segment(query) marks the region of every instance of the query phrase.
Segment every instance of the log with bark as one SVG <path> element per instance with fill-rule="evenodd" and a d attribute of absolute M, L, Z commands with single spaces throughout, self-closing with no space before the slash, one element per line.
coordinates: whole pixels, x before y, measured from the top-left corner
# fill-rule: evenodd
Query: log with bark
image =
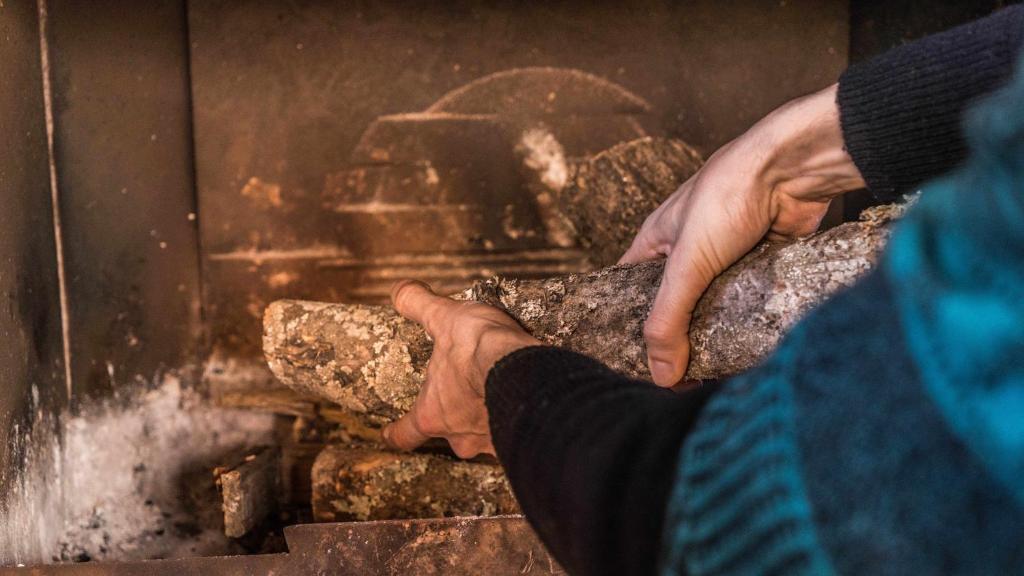
<path fill-rule="evenodd" d="M 622 143 L 574 165 L 572 178 L 556 195 L 559 209 L 574 230 L 577 242 L 587 251 L 589 260 L 597 267 L 611 266 L 629 247 L 632 240 L 648 215 L 652 212 L 683 183 L 698 171 L 704 161 L 696 150 L 680 140 L 647 137 Z"/>
<path fill-rule="evenodd" d="M 461 516 L 488 516 L 517 513 L 519 509 L 501 467 L 496 463 L 457 460 L 444 455 L 424 453 L 398 453 L 370 448 L 359 448 L 334 445 L 326 447 L 318 456 L 312 468 L 312 502 L 314 521 L 354 521 Z"/>
<path fill-rule="evenodd" d="M 874 265 L 889 235 L 888 222 L 900 214 L 902 207 L 890 206 L 869 210 L 860 222 L 848 223 L 800 241 L 783 245 L 762 244 L 716 279 L 699 302 L 690 325 L 691 352 L 688 379 L 714 379 L 748 369 L 772 351 L 786 331 L 811 308 L 866 274 Z M 327 399 L 378 424 L 393 420 L 410 408 L 421 385 L 432 344 L 419 326 L 398 316 L 390 307 L 284 300 L 271 303 L 264 315 L 264 351 L 270 367 L 280 381 L 299 392 Z M 504 310 L 540 341 L 585 353 L 632 377 L 648 378 L 642 327 L 661 280 L 662 261 L 542 280 L 511 280 L 496 278 L 476 284 L 458 297 L 490 303 Z"/>

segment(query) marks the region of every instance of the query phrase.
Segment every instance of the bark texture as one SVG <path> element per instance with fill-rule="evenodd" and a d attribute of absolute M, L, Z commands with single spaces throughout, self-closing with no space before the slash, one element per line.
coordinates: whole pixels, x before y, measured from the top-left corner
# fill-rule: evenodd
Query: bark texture
<path fill-rule="evenodd" d="M 697 151 L 682 141 L 649 137 L 619 144 L 575 165 L 575 174 L 564 188 L 557 194 L 558 206 L 575 230 L 578 242 L 588 253 L 595 268 L 613 265 L 627 249 L 646 217 L 702 166 L 703 160 Z"/>
<path fill-rule="evenodd" d="M 887 223 L 903 211 L 899 206 L 889 206 L 867 212 L 860 222 L 845 224 L 799 242 L 783 245 L 761 245 L 716 279 L 700 301 L 690 327 L 691 359 L 687 375 L 690 379 L 709 379 L 732 375 L 751 367 L 773 350 L 785 332 L 811 308 L 840 289 L 853 284 L 873 267 L 889 235 Z M 420 327 L 400 317 L 390 307 L 284 300 L 271 303 L 264 315 L 264 349 L 270 368 L 283 383 L 298 391 L 335 402 L 378 423 L 394 420 L 410 408 L 423 380 L 432 345 Z M 508 280 L 497 278 L 478 283 L 459 296 L 492 304 L 506 311 L 541 341 L 587 354 L 630 376 L 648 378 L 642 327 L 659 285 L 663 262 L 652 262 L 633 266 L 617 266 L 593 272 L 541 280 Z"/>
<path fill-rule="evenodd" d="M 442 455 L 419 453 L 397 453 L 367 448 L 356 448 L 334 445 L 325 448 L 317 458 L 312 471 L 313 496 L 312 501 L 314 519 L 319 522 L 355 521 L 463 516 L 489 516 L 515 513 L 519 510 L 507 480 L 498 464 L 456 460 Z"/>

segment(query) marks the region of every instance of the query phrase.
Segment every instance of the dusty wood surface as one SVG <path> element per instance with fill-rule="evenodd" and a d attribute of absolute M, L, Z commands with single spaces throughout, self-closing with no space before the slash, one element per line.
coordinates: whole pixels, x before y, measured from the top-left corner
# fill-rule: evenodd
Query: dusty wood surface
<path fill-rule="evenodd" d="M 239 463 L 225 467 L 219 467 L 214 470 L 214 476 L 221 493 L 225 536 L 236 538 L 241 537 L 257 526 L 275 510 L 279 484 L 280 454 L 277 448 L 265 447 L 249 452 Z"/>
<path fill-rule="evenodd" d="M 565 574 L 523 517 L 519 515 L 492 517 L 474 517 L 334 523 L 302 523 L 284 527 L 284 535 L 288 553 L 278 553 L 206 557 L 191 557 L 122 562 L 94 562 L 62 563 L 23 567 L 0 567 L 0 576 L 251 576 L 255 575 L 294 576 L 326 575 L 337 576 L 462 576 L 499 575 L 560 576 Z"/>
<path fill-rule="evenodd" d="M 564 571 L 551 556 L 522 516 L 501 516 L 497 517 L 467 517 L 415 520 L 399 520 L 353 523 L 312 523 L 286 527 L 284 532 L 293 561 L 305 568 L 284 574 L 313 574 L 417 576 L 438 575 L 448 576 L 547 575 L 565 575 Z"/>
<path fill-rule="evenodd" d="M 312 471 L 312 504 L 315 521 L 342 521 L 423 518 L 458 516 L 490 516 L 517 512 L 518 508 L 507 480 L 498 464 L 457 460 L 443 455 L 419 453 L 397 453 L 374 449 L 332 445 L 325 448 L 317 458 Z"/>
<path fill-rule="evenodd" d="M 863 221 L 845 224 L 791 245 L 761 245 L 715 281 L 699 303 L 691 325 L 691 360 L 687 375 L 691 379 L 712 379 L 737 373 L 754 365 L 774 348 L 786 330 L 815 305 L 843 287 L 851 285 L 872 268 L 889 235 L 886 223 L 901 211 L 896 206 L 873 210 Z M 303 393 L 324 398 L 379 422 L 392 420 L 410 408 L 421 383 L 432 346 L 422 330 L 387 307 L 282 300 L 269 305 L 264 318 L 264 349 L 270 368 L 283 383 Z M 641 378 L 649 376 L 641 329 L 660 281 L 661 261 L 537 281 L 493 280 L 477 284 L 462 296 L 500 306 L 543 342 L 587 353 L 625 374 Z"/>
<path fill-rule="evenodd" d="M 577 240 L 587 252 L 592 263 L 598 268 L 613 265 L 626 250 L 647 216 L 702 166 L 702 158 L 696 150 L 681 141 L 649 137 L 619 144 L 575 165 L 575 173 L 566 186 L 556 195 L 558 207 L 575 230 Z"/>
<path fill-rule="evenodd" d="M 322 421 L 335 425 L 348 436 L 356 439 L 374 442 L 381 442 L 381 432 L 379 427 L 368 426 L 366 421 L 334 403 L 321 397 L 305 395 L 288 388 L 276 388 L 264 390 L 231 391 L 220 394 L 215 399 L 216 405 L 227 408 L 236 408 L 292 416 L 307 421 Z"/>

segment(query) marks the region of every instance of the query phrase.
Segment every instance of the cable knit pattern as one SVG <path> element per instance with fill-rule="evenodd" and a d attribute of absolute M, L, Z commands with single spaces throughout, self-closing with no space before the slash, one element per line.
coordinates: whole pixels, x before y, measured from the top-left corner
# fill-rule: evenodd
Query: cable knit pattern
<path fill-rule="evenodd" d="M 679 474 L 666 521 L 664 573 L 673 575 L 734 574 L 828 574 L 833 572 L 815 533 L 810 503 L 805 496 L 795 433 L 794 410 L 789 385 L 793 351 L 800 348 L 800 339 L 791 339 L 770 364 L 729 382 L 708 404 L 681 452 Z"/>
<path fill-rule="evenodd" d="M 883 265 L 892 278 L 910 346 L 930 394 L 942 410 L 954 431 L 970 446 L 1024 506 L 1024 263 L 1024 56 L 1013 83 L 970 111 L 966 130 L 972 146 L 972 155 L 966 169 L 930 184 L 924 197 L 894 233 Z"/>

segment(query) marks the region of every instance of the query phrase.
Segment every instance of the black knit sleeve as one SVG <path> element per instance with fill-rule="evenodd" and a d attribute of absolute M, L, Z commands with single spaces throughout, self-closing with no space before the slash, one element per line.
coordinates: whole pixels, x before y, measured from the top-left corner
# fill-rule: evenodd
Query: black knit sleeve
<path fill-rule="evenodd" d="M 850 67 L 839 80 L 838 100 L 844 137 L 849 152 L 872 192 L 881 199 L 889 199 L 953 168 L 965 158 L 966 147 L 961 131 L 961 114 L 972 100 L 995 89 L 1009 78 L 1024 38 L 1024 6 L 1016 5 L 1002 10 L 986 18 L 896 48 L 868 61 Z"/>
<path fill-rule="evenodd" d="M 651 574 L 656 568 L 666 505 L 673 482 L 677 454 L 701 407 L 717 385 L 709 384 L 681 394 L 620 375 L 595 360 L 573 352 L 551 347 L 531 347 L 514 352 L 497 363 L 487 377 L 486 399 L 494 445 L 525 514 L 558 562 L 574 574 Z"/>

